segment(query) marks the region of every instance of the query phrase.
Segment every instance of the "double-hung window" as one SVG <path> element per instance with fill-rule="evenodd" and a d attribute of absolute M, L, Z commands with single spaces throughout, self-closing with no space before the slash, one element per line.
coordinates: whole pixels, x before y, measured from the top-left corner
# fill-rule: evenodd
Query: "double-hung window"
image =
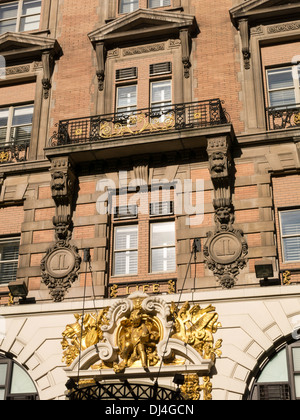
<path fill-rule="evenodd" d="M 33 115 L 34 107 L 33 105 L 27 105 L 23 106 L 14 106 L 7 108 L 0 108 L 0 146 L 3 146 L 11 144 L 29 144 L 31 135 L 32 127 L 32 119 Z"/>
<path fill-rule="evenodd" d="M 0 284 L 7 284 L 12 281 L 15 281 L 17 272 L 19 253 L 19 248 L 20 242 L 19 238 L 14 239 L 8 238 L 0 240 Z"/>
<path fill-rule="evenodd" d="M 117 103 L 116 112 L 119 114 L 130 114 L 134 112 L 137 108 L 137 85 L 127 85 L 129 86 L 125 86 L 119 87 L 117 89 Z"/>
<path fill-rule="evenodd" d="M 149 0 L 149 8 L 157 8 L 162 7 L 171 6 L 171 0 Z"/>
<path fill-rule="evenodd" d="M 300 66 L 298 65 L 292 66 L 267 70 L 267 79 L 268 87 L 269 103 L 270 107 L 285 108 L 296 104 L 300 104 Z"/>
<path fill-rule="evenodd" d="M 114 231 L 115 235 L 114 240 L 114 275 L 133 275 L 137 274 L 138 270 L 138 225 L 131 225 L 129 226 L 116 226 Z"/>
<path fill-rule="evenodd" d="M 6 2 L 0 5 L 0 34 L 7 32 L 15 32 L 30 31 L 39 29 L 40 24 L 41 8 L 41 0 L 20 0 L 18 1 Z"/>
<path fill-rule="evenodd" d="M 151 223 L 151 272 L 176 272 L 176 261 L 175 238 L 175 222 L 161 222 L 157 223 Z"/>
<path fill-rule="evenodd" d="M 282 241 L 283 259 L 285 262 L 300 261 L 300 209 L 295 210 L 280 211 L 280 215 L 281 233 Z"/>
<path fill-rule="evenodd" d="M 120 14 L 129 13 L 133 12 L 139 8 L 139 0 L 120 0 L 120 5 L 119 10 Z"/>

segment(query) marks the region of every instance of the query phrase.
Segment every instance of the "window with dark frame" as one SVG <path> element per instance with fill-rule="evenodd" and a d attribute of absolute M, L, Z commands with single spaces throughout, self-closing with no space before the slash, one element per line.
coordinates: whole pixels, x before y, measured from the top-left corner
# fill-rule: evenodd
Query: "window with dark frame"
<path fill-rule="evenodd" d="M 119 7 L 119 13 L 122 14 L 129 13 L 133 12 L 139 8 L 139 0 L 120 0 Z"/>
<path fill-rule="evenodd" d="M 34 383 L 28 374 L 23 367 L 16 363 L 11 359 L 0 356 L 0 401 L 9 400 L 39 400 L 37 390 Z"/>
<path fill-rule="evenodd" d="M 0 240 L 0 284 L 7 284 L 11 282 L 16 280 L 17 271 L 18 265 L 19 254 L 20 238 L 4 238 Z"/>
<path fill-rule="evenodd" d="M 289 262 L 300 261 L 300 209 L 293 209 L 289 210 L 283 210 L 279 212 L 280 225 L 282 246 L 283 259 L 285 262 Z"/>
<path fill-rule="evenodd" d="M 285 347 L 276 354 L 266 365 L 259 375 L 254 384 L 250 399 L 255 400 L 267 401 L 274 400 L 300 400 L 300 344 L 296 342 Z"/>
<path fill-rule="evenodd" d="M 7 32 L 18 32 L 38 30 L 40 25 L 41 8 L 42 0 L 21 0 L 17 1 L 6 2 L 0 5 L 0 34 Z"/>

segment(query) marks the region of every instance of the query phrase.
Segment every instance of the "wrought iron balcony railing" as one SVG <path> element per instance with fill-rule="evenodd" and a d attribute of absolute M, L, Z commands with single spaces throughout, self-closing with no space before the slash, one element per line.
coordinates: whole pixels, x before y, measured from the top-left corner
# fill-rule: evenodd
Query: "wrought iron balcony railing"
<path fill-rule="evenodd" d="M 271 130 L 283 129 L 294 128 L 300 128 L 300 104 L 295 104 L 297 105 L 292 105 L 284 107 L 273 107 L 267 108 L 268 129 Z"/>
<path fill-rule="evenodd" d="M 10 131 L 8 139 L 6 133 L 6 128 L 0 129 L 0 164 L 22 162 L 27 160 L 30 141 L 31 135 L 31 125 L 30 126 L 14 127 Z"/>
<path fill-rule="evenodd" d="M 133 111 L 81 118 L 65 120 L 61 120 L 58 124 L 58 129 L 50 139 L 50 147 L 101 141 L 118 138 L 134 137 L 141 135 L 152 135 L 179 130 L 216 126 L 229 123 L 229 117 L 222 105 L 222 101 L 218 99 L 204 101 L 172 105 L 167 105 L 161 108 L 157 107 L 142 109 Z"/>

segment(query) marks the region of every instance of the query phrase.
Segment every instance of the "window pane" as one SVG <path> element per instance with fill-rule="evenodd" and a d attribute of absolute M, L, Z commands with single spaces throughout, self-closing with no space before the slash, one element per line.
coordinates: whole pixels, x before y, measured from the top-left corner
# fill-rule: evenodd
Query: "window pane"
<path fill-rule="evenodd" d="M 281 216 L 282 234 L 285 235 L 295 235 L 299 234 L 300 236 L 300 211 L 298 210 L 293 211 L 291 210 L 292 211 L 281 212 Z"/>
<path fill-rule="evenodd" d="M 290 89 L 288 90 L 282 90 L 270 92 L 270 106 L 273 107 L 283 107 L 295 104 L 296 102 L 294 89 Z"/>
<path fill-rule="evenodd" d="M 292 349 L 293 357 L 294 367 L 294 371 L 300 372 L 300 347 L 298 348 L 294 348 Z"/>
<path fill-rule="evenodd" d="M 134 11 L 138 9 L 139 7 L 139 0 L 120 0 L 120 13 L 129 13 Z"/>
<path fill-rule="evenodd" d="M 300 260 L 300 236 L 298 237 L 283 238 L 284 252 L 286 262 L 287 261 L 296 261 Z"/>
<path fill-rule="evenodd" d="M 171 101 L 171 81 L 163 81 L 165 82 L 160 82 L 152 83 L 152 103 L 157 102 Z"/>
<path fill-rule="evenodd" d="M 6 32 L 16 32 L 16 19 L 11 19 L 13 20 L 0 21 L 0 34 L 4 34 Z"/>
<path fill-rule="evenodd" d="M 40 16 L 38 15 L 33 15 L 35 16 L 30 16 L 22 17 L 20 23 L 20 30 L 21 32 L 26 31 L 31 31 L 39 29 L 40 21 Z"/>
<path fill-rule="evenodd" d="M 12 2 L 14 3 L 5 4 L 1 6 L 0 7 L 0 20 L 4 19 L 15 18 L 17 17 L 18 7 L 18 2 Z"/>
<path fill-rule="evenodd" d="M 117 275 L 132 275 L 137 274 L 138 260 L 138 252 L 136 251 L 127 251 L 125 252 L 119 252 L 115 253 L 115 263 L 114 274 Z"/>
<path fill-rule="evenodd" d="M 263 370 L 257 382 L 260 383 L 265 383 L 288 382 L 288 371 L 286 355 L 286 349 L 283 349 L 269 362 Z"/>
<path fill-rule="evenodd" d="M 2 400 L 3 402 L 5 395 L 5 390 L 4 389 L 0 389 L 0 402 Z"/>
<path fill-rule="evenodd" d="M 152 254 L 151 258 L 152 264 L 151 271 L 154 272 L 164 272 L 168 271 L 171 272 L 176 271 L 176 264 L 175 247 L 171 247 L 173 248 L 160 248 L 152 249 Z"/>
<path fill-rule="evenodd" d="M 34 107 L 31 105 L 23 107 L 17 107 L 14 109 L 13 120 L 12 125 L 15 126 L 28 124 L 32 124 L 32 119 Z"/>
<path fill-rule="evenodd" d="M 41 1 L 39 0 L 33 1 L 35 0 L 26 0 L 23 2 L 22 15 L 26 15 L 39 14 L 41 13 Z"/>
<path fill-rule="evenodd" d="M 166 246 L 175 245 L 175 223 L 173 222 L 168 222 L 166 223 L 160 223 L 152 224 L 152 241 L 151 243 L 152 247 L 161 247 Z"/>
<path fill-rule="evenodd" d="M 138 230 L 137 226 L 133 226 L 135 227 L 119 227 L 115 229 L 115 249 L 116 251 L 120 250 L 137 249 L 138 245 Z"/>
<path fill-rule="evenodd" d="M 295 384 L 296 398 L 300 398 L 300 375 L 295 375 Z"/>
<path fill-rule="evenodd" d="M 117 107 L 120 108 L 125 108 L 132 107 L 136 106 L 137 102 L 137 90 L 135 85 L 132 86 L 120 87 L 118 89 Z"/>
<path fill-rule="evenodd" d="M 170 6 L 171 4 L 171 0 L 149 0 L 149 6 L 150 8 L 154 8 L 166 6 Z"/>
<path fill-rule="evenodd" d="M 9 110 L 10 109 L 6 108 L 4 109 L 0 109 L 0 127 L 2 127 L 7 126 Z"/>
<path fill-rule="evenodd" d="M 6 382 L 7 368 L 7 364 L 0 364 L 0 386 L 5 386 Z"/>
<path fill-rule="evenodd" d="M 292 72 L 292 68 L 287 68 L 285 69 L 269 70 L 268 73 L 269 89 L 271 90 L 276 89 L 280 89 L 290 87 L 294 87 L 294 84 Z"/>
<path fill-rule="evenodd" d="M 1 252 L 0 259 L 0 283 L 5 284 L 16 280 L 17 268 L 18 268 L 19 246 L 19 242 L 11 242 L 13 243 L 2 244 L 0 247 L 0 254 Z"/>
<path fill-rule="evenodd" d="M 13 394 L 36 393 L 37 392 L 36 388 L 32 380 L 25 370 L 16 364 L 14 364 L 13 369 L 12 381 L 10 393 Z"/>

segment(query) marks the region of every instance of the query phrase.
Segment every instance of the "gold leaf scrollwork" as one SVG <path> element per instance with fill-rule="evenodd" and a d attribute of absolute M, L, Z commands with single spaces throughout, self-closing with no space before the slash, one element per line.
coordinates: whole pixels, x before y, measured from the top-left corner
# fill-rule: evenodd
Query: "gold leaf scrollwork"
<path fill-rule="evenodd" d="M 141 306 L 141 302 L 138 300 L 135 304 L 133 310 L 127 318 L 121 322 L 119 331 L 117 335 L 117 342 L 122 362 L 114 364 L 114 369 L 116 373 L 122 372 L 127 368 L 133 367 L 136 363 L 144 368 L 148 368 L 150 366 L 154 366 L 159 362 L 159 358 L 157 354 L 157 344 L 161 338 L 161 325 L 158 319 L 150 316 L 144 312 Z"/>
<path fill-rule="evenodd" d="M 0 163 L 7 162 L 9 159 L 9 153 L 7 152 L 1 151 L 0 154 Z"/>
<path fill-rule="evenodd" d="M 75 323 L 67 325 L 65 330 L 62 334 L 63 339 L 61 343 L 63 351 L 63 356 L 62 361 L 69 367 L 75 359 L 79 356 L 80 351 L 83 351 L 103 340 L 103 333 L 100 327 L 108 323 L 106 316 L 108 310 L 107 308 L 102 310 L 98 314 L 87 314 L 83 316 L 80 314 L 74 314 L 76 321 Z"/>
<path fill-rule="evenodd" d="M 174 324 L 173 332 L 171 334 L 171 338 L 176 338 L 190 345 L 195 349 L 196 349 L 203 359 L 210 359 L 215 362 L 216 357 L 220 357 L 222 353 L 220 350 L 222 343 L 221 339 L 214 343 L 214 335 L 221 326 L 221 325 L 218 321 L 219 315 L 215 312 L 215 308 L 211 305 L 203 309 L 198 305 L 191 307 L 188 301 L 180 308 L 173 303 L 171 305 L 171 313 L 173 318 Z"/>
<path fill-rule="evenodd" d="M 290 271 L 286 271 L 282 273 L 283 277 L 283 281 L 284 285 L 290 285 L 291 283 L 291 273 Z"/>
<path fill-rule="evenodd" d="M 100 123 L 100 129 L 99 134 L 101 138 L 110 138 L 123 136 L 128 135 L 135 136 L 144 133 L 158 131 L 167 131 L 173 129 L 175 125 L 175 111 L 171 111 L 166 114 L 159 117 L 151 118 L 144 113 L 140 113 L 131 115 L 124 117 L 124 121 L 120 122 L 115 122 L 105 121 Z"/>
<path fill-rule="evenodd" d="M 200 399 L 200 395 L 201 387 L 199 381 L 200 377 L 196 374 L 191 374 L 189 375 L 185 375 L 184 378 L 185 379 L 184 383 L 181 387 L 181 393 L 185 400 L 198 400 Z"/>
<path fill-rule="evenodd" d="M 298 113 L 294 116 L 294 122 L 296 125 L 300 125 L 300 112 Z"/>

